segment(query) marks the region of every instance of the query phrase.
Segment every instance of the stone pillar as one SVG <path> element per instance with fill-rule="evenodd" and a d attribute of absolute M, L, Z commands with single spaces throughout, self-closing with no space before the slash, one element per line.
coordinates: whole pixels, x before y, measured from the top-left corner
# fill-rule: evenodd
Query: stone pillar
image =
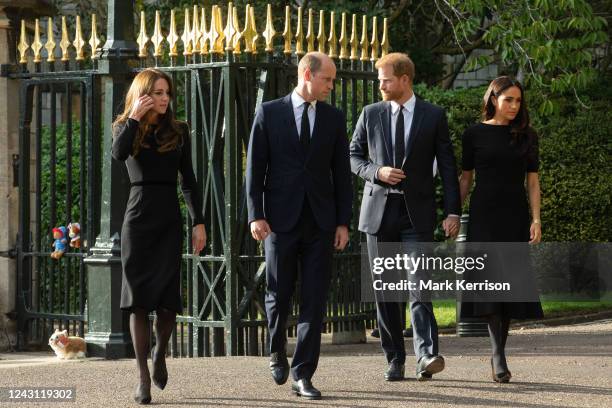
<path fill-rule="evenodd" d="M 0 79 L 0 147 L 0 201 L 0 251 L 4 252 L 0 260 L 0 352 L 11 348 L 16 342 L 16 322 L 8 317 L 7 314 L 15 311 L 16 285 L 16 260 L 7 257 L 9 249 L 15 247 L 18 228 L 18 189 L 14 184 L 13 157 L 18 154 L 19 147 L 18 140 L 19 119 L 18 104 L 7 102 L 19 100 L 19 83 L 3 75 Z M 3 8 L 0 12 L 0 64 L 15 64 L 15 21 L 10 19 Z"/>
<path fill-rule="evenodd" d="M 102 174 L 100 226 L 100 232 L 91 251 L 92 255 L 85 259 L 88 279 L 88 330 L 85 337 L 89 356 L 100 356 L 110 359 L 130 357 L 133 353 L 126 312 L 122 312 L 119 307 L 121 287 L 120 232 L 126 205 L 129 182 L 124 164 L 113 160 L 110 155 L 112 136 L 111 124 L 114 118 L 118 114 L 117 110 L 122 104 L 129 83 L 129 74 L 137 59 L 138 49 L 133 30 L 133 2 L 122 0 L 108 0 L 107 42 L 102 48 L 99 70 L 103 74 L 101 87 L 105 96 L 103 110 L 104 131 L 101 156 L 102 164 Z"/>

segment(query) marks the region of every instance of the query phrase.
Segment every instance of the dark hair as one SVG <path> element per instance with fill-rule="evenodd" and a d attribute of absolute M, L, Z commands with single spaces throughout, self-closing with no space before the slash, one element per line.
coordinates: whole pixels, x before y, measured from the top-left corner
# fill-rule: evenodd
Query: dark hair
<path fill-rule="evenodd" d="M 512 143 L 518 147 L 522 155 L 525 155 L 536 142 L 537 135 L 530 125 L 530 120 L 524 91 L 520 82 L 507 76 L 500 76 L 491 82 L 483 98 L 483 103 L 481 116 L 483 121 L 491 119 L 495 116 L 496 108 L 492 98 L 498 98 L 508 89 L 512 87 L 518 87 L 521 93 L 521 101 L 519 111 L 516 116 L 510 123 L 511 129 Z"/>

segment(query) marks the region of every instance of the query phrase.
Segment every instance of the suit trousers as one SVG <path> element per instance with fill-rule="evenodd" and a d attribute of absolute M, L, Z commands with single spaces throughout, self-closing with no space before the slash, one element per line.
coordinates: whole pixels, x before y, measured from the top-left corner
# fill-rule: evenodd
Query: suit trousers
<path fill-rule="evenodd" d="M 375 235 L 367 234 L 367 242 L 370 261 L 379 254 L 378 244 L 386 242 L 425 242 L 430 241 L 416 231 L 413 227 L 407 211 L 403 196 L 399 194 L 389 194 L 379 231 Z M 406 355 L 403 335 L 405 310 L 406 302 L 387 302 L 379 300 L 377 295 L 377 317 L 382 347 L 388 362 L 395 361 L 401 364 L 405 363 Z M 438 355 L 438 329 L 431 302 L 412 301 L 410 305 L 410 310 L 413 333 L 413 343 L 415 355 L 417 360 L 426 355 Z"/>
<path fill-rule="evenodd" d="M 293 379 L 310 379 L 316 370 L 319 358 L 322 326 L 330 280 L 335 231 L 324 231 L 318 227 L 307 198 L 305 198 L 301 215 L 297 224 L 290 232 L 273 232 L 265 239 L 266 283 L 265 305 L 270 336 L 270 353 L 282 351 L 286 349 L 286 325 L 292 303 L 291 299 L 296 285 L 299 270 L 301 274 L 299 295 L 300 299 L 297 329 L 297 341 L 291 365 Z"/>

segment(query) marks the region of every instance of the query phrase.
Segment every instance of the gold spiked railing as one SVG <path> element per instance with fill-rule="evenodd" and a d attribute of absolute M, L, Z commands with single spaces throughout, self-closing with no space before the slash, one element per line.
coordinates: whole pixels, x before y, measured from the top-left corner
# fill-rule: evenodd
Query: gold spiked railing
<path fill-rule="evenodd" d="M 101 43 L 96 26 L 97 22 L 95 13 L 91 17 L 91 27 L 89 40 L 84 36 L 81 21 L 81 16 L 77 15 L 75 19 L 75 23 L 72 36 L 69 32 L 67 21 L 65 16 L 61 16 L 61 33 L 58 39 L 54 32 L 55 23 L 52 17 L 47 17 L 47 26 L 46 41 L 42 43 L 40 22 L 38 18 L 34 20 L 34 35 L 33 42 L 29 45 L 25 19 L 21 21 L 20 37 L 17 46 L 19 54 L 18 60 L 20 64 L 26 64 L 30 61 L 38 64 L 43 61 L 42 51 L 46 50 L 46 62 L 53 63 L 56 61 L 56 50 L 58 44 L 61 51 L 61 61 L 67 63 L 73 58 L 78 62 L 82 62 L 87 59 L 94 60 L 98 59 L 98 53 Z"/>
<path fill-rule="evenodd" d="M 171 10 L 169 24 L 166 30 L 162 27 L 160 12 L 155 11 L 153 31 L 149 33 L 145 11 L 140 12 L 140 23 L 137 31 L 138 55 L 144 63 L 148 58 L 154 58 L 156 65 L 168 56 L 173 63 L 182 55 L 186 64 L 200 62 L 207 62 L 212 55 L 222 59 L 224 55 L 233 55 L 235 59 L 242 55 L 253 56 L 263 51 L 269 55 L 276 53 L 289 58 L 294 55 L 299 58 L 307 52 L 318 50 L 335 59 L 368 62 L 374 62 L 390 50 L 387 17 L 382 20 L 382 33 L 379 33 L 379 18 L 371 17 L 371 31 L 368 26 L 369 17 L 341 13 L 339 25 L 336 13 L 319 10 L 317 22 L 314 9 L 304 10 L 298 6 L 296 27 L 292 27 L 292 10 L 290 6 L 285 7 L 284 28 L 282 32 L 275 30 L 271 4 L 267 6 L 265 24 L 260 24 L 264 29 L 258 33 L 254 9 L 251 5 L 246 5 L 243 23 L 239 21 L 239 10 L 230 2 L 225 5 L 214 5 L 208 9 L 195 4 L 190 8 Z M 39 63 L 43 60 L 41 50 L 46 50 L 47 62 L 54 63 L 57 45 L 61 50 L 61 61 L 68 62 L 73 57 L 77 62 L 97 58 L 100 41 L 96 28 L 96 16 L 92 14 L 89 41 L 84 38 L 80 15 L 76 16 L 73 34 L 69 34 L 66 17 L 61 17 L 61 38 L 54 38 L 54 20 L 49 16 L 47 27 L 46 42 L 42 43 L 39 19 L 35 19 L 33 41 L 29 44 L 26 22 L 22 20 L 19 40 L 17 47 L 19 54 L 19 63 L 26 64 L 30 61 Z M 182 14 L 183 24 L 182 31 L 177 22 L 177 14 Z"/>

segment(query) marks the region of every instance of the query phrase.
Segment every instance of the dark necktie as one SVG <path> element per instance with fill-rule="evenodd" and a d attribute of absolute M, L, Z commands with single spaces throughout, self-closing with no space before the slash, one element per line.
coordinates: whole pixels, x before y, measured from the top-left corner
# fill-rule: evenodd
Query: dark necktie
<path fill-rule="evenodd" d="M 400 105 L 396 126 L 395 137 L 394 162 L 394 167 L 400 169 L 402 166 L 403 161 L 405 152 L 404 133 L 404 122 L 403 107 L 404 106 Z"/>
<path fill-rule="evenodd" d="M 304 105 L 301 121 L 300 142 L 302 147 L 305 154 L 308 150 L 310 142 L 310 126 L 308 114 L 308 109 L 311 103 L 307 102 L 304 102 L 303 107 Z"/>

